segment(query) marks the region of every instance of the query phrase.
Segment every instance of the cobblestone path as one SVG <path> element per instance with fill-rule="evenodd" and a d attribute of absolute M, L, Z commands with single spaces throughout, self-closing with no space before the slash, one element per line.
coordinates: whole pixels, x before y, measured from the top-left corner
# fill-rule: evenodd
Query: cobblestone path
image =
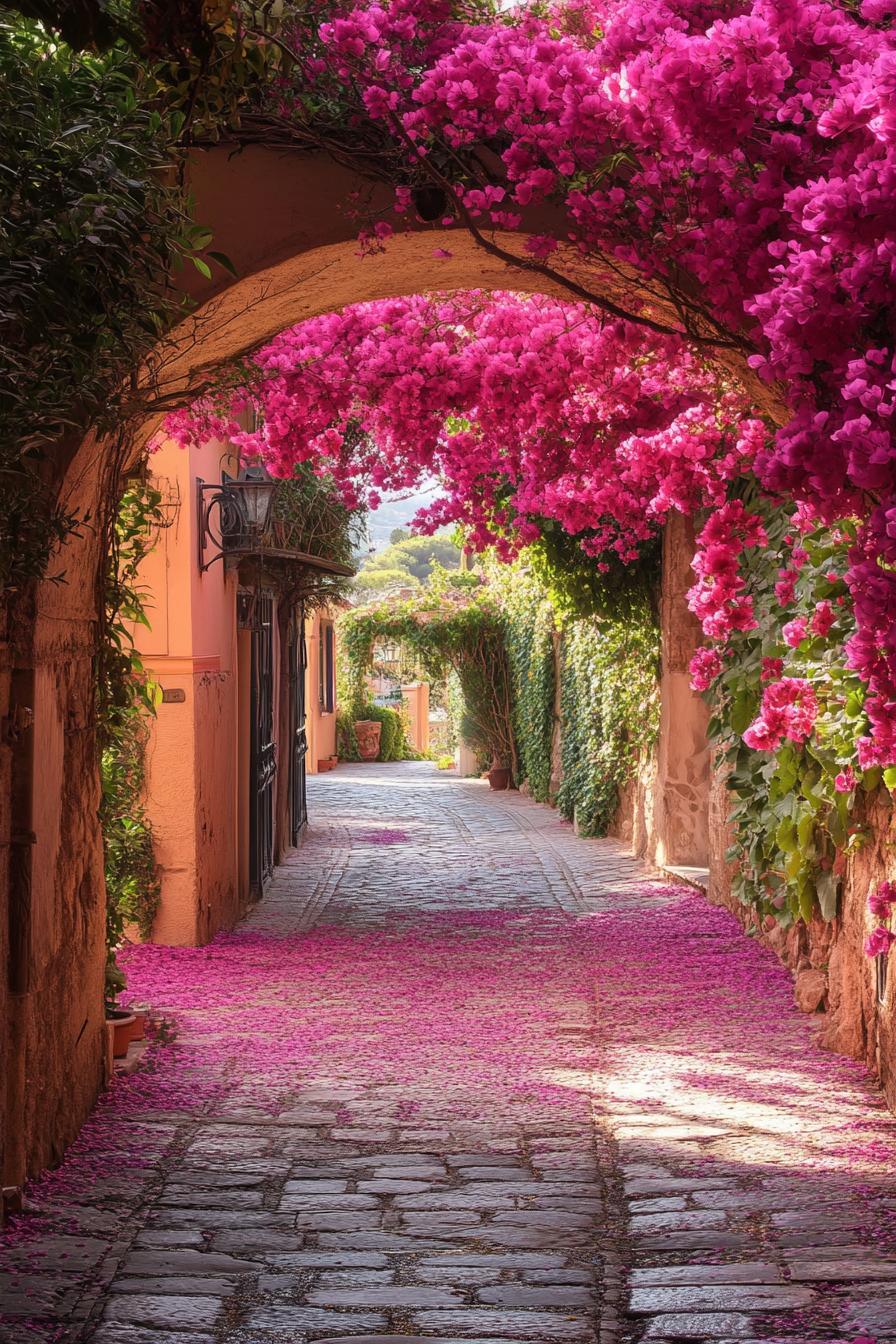
<path fill-rule="evenodd" d="M 816 1050 L 810 1022 L 794 1010 L 789 976 L 696 892 L 650 883 L 613 842 L 580 840 L 549 808 L 417 765 L 346 767 L 312 782 L 312 825 L 304 846 L 278 873 L 270 893 L 239 930 L 204 949 L 137 949 L 130 962 L 131 987 L 177 1022 L 177 1041 L 157 1049 L 152 1068 L 116 1083 L 63 1166 L 32 1192 L 32 1209 L 0 1243 L 1 1340 L 107 1344 L 337 1344 L 360 1335 L 379 1344 L 415 1344 L 416 1340 L 609 1344 L 617 1340 L 896 1340 L 896 1238 L 892 1120 L 859 1067 Z"/>

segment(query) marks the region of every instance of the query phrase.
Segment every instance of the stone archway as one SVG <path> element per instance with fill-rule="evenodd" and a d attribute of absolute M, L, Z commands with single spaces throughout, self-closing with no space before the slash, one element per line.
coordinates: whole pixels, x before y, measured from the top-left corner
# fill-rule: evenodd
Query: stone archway
<path fill-rule="evenodd" d="M 0 1075 L 7 1080 L 0 1140 L 5 1185 L 19 1185 L 24 1175 L 57 1161 L 95 1100 L 103 1072 L 102 984 L 104 957 L 103 881 L 93 718 L 93 661 L 101 591 L 102 531 L 96 523 L 107 483 L 144 444 L 166 409 L 202 387 L 212 370 L 246 354 L 290 324 L 362 300 L 432 291 L 513 289 L 570 296 L 538 271 L 517 268 L 483 250 L 469 234 L 423 227 L 396 237 L 377 255 L 359 257 L 353 203 L 358 192 L 386 208 L 386 189 L 366 182 L 326 158 L 252 149 L 232 158 L 224 147 L 197 158 L 190 169 L 198 217 L 215 231 L 215 245 L 232 259 L 240 278 L 221 277 L 209 283 L 188 275 L 182 283 L 198 300 L 195 313 L 174 330 L 146 363 L 134 407 L 134 432 L 125 446 L 91 435 L 58 461 L 54 492 L 83 520 L 51 567 L 51 575 L 20 601 L 0 662 L 0 715 L 10 724 L 17 710 L 33 709 L 34 725 L 17 742 L 7 734 L 0 745 L 0 820 L 13 840 L 1 880 L 0 957 L 11 969 L 0 990 L 0 1016 L 9 1026 L 0 1036 Z M 613 303 L 663 322 L 675 319 L 674 309 L 643 290 L 633 274 L 595 262 L 588 267 L 587 282 Z M 755 382 L 740 353 L 726 351 L 718 357 L 754 389 L 758 402 L 774 413 L 774 396 Z M 506 250 L 522 256 L 526 233 L 494 236 Z M 532 232 L 550 227 L 545 217 L 532 217 Z M 572 255 L 560 258 L 571 274 L 580 264 Z"/>

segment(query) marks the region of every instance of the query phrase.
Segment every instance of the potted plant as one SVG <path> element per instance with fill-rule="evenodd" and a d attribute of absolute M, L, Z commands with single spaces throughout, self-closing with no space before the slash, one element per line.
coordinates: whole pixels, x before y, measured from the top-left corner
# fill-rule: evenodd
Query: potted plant
<path fill-rule="evenodd" d="M 123 1058 L 127 1055 L 128 1047 L 133 1036 L 136 1023 L 136 1015 L 131 1009 L 118 1006 L 117 997 L 126 984 L 125 976 L 115 961 L 114 951 L 110 949 L 107 954 L 105 985 L 105 1014 L 107 1030 L 112 1038 L 112 1058 Z"/>
<path fill-rule="evenodd" d="M 356 720 L 354 726 L 360 758 L 364 761 L 374 761 L 379 757 L 382 724 L 374 720 Z"/>
<path fill-rule="evenodd" d="M 509 789 L 511 777 L 511 772 L 509 767 L 501 765 L 498 757 L 493 757 L 491 766 L 487 774 L 489 782 L 490 788 L 494 790 L 504 790 Z"/>

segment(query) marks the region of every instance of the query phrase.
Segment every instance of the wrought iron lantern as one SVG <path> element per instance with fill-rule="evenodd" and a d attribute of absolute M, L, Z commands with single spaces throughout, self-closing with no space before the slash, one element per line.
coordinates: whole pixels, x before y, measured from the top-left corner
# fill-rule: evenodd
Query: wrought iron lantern
<path fill-rule="evenodd" d="M 197 531 L 199 568 L 202 573 L 228 552 L 251 551 L 260 547 L 261 540 L 268 528 L 277 482 L 271 479 L 263 467 L 254 466 L 241 469 L 239 476 L 235 478 L 223 473 L 221 483 L 206 483 L 197 477 Z M 205 557 L 210 545 L 217 548 L 209 560 Z M 217 526 L 212 522 L 216 510 Z"/>

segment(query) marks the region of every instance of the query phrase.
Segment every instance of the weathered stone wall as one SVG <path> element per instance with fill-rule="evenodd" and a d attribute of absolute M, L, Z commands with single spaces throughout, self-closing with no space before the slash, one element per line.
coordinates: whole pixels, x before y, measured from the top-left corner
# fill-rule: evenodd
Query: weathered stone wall
<path fill-rule="evenodd" d="M 92 1106 L 103 1081 L 104 1027 L 105 904 L 94 710 L 94 663 L 100 531 L 97 525 L 106 459 L 98 454 L 96 443 L 86 442 L 61 471 L 57 486 L 71 511 L 91 522 L 81 527 L 52 566 L 50 577 L 16 602 L 11 611 L 0 686 L 9 687 L 9 704 L 33 712 L 33 723 L 2 749 L 3 790 L 0 805 L 4 841 L 2 933 L 5 1001 L 3 1016 L 3 1184 L 20 1186 L 26 1174 L 56 1163 Z"/>
<path fill-rule="evenodd" d="M 692 523 L 675 513 L 664 529 L 660 602 L 661 654 L 660 689 L 661 705 L 659 740 L 656 748 L 623 793 L 611 833 L 630 845 L 634 852 L 652 864 L 703 867 L 708 862 L 710 756 L 706 735 L 708 712 L 703 700 L 689 688 L 689 661 L 701 638 L 699 625 L 688 609 L 685 595 L 695 579 L 690 564 L 695 545 Z"/>
<path fill-rule="evenodd" d="M 886 794 L 870 802 L 863 818 L 868 840 L 845 864 L 840 916 L 830 924 L 816 917 L 809 926 L 799 924 L 785 930 L 769 919 L 760 929 L 753 911 L 740 903 L 731 893 L 730 870 L 724 855 L 730 840 L 723 773 L 714 773 L 711 806 L 710 899 L 729 908 L 744 926 L 769 945 L 794 974 L 795 1000 L 804 1011 L 818 1015 L 820 1041 L 825 1047 L 865 1062 L 880 1078 L 890 1107 L 896 1111 L 896 1017 L 892 1008 L 896 994 L 896 972 L 881 1003 L 878 999 L 875 963 L 864 954 L 863 941 L 873 924 L 867 912 L 867 895 L 880 881 L 892 879 L 896 837 L 896 814 Z"/>

